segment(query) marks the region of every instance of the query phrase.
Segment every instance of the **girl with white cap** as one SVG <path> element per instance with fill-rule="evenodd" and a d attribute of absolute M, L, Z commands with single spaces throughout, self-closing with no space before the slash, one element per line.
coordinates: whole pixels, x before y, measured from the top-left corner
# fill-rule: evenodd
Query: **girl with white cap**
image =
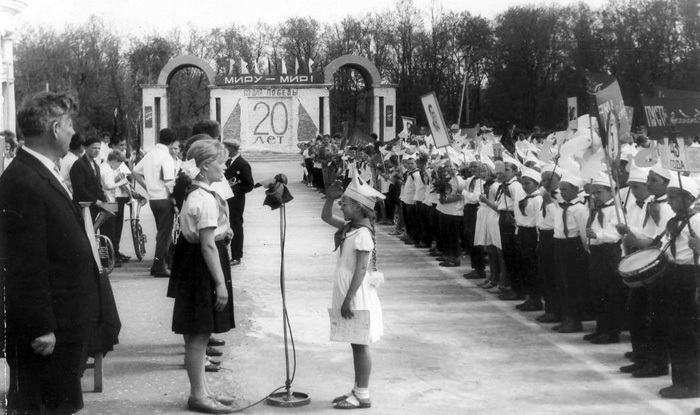
<path fill-rule="evenodd" d="M 354 177 L 343 194 L 338 181 L 327 189 L 327 197 L 321 216 L 324 221 L 338 229 L 335 236 L 336 248 L 339 252 L 336 268 L 333 290 L 332 309 L 340 309 L 342 318 L 350 319 L 354 317 L 353 310 L 370 310 L 370 342 L 377 342 L 383 333 L 382 311 L 374 282 L 369 279 L 371 267 L 376 260 L 376 254 L 374 232 L 374 207 L 377 202 L 384 199 L 383 195 L 367 184 Z M 371 404 L 369 385 L 372 363 L 368 345 L 351 344 L 355 371 L 355 383 L 352 391 L 333 400 L 334 408 L 339 409 L 369 408 Z M 340 199 L 339 203 L 343 214 L 343 218 L 333 215 L 333 204 L 335 199 Z"/>

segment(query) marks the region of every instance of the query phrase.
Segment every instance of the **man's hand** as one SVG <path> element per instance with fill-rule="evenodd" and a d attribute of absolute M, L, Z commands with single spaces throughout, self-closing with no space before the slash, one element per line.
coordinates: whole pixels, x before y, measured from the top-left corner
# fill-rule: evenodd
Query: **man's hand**
<path fill-rule="evenodd" d="M 56 343 L 56 339 L 54 333 L 50 331 L 50 333 L 40 336 L 34 339 L 31 343 L 31 345 L 35 353 L 43 356 L 47 356 L 52 354 Z"/>

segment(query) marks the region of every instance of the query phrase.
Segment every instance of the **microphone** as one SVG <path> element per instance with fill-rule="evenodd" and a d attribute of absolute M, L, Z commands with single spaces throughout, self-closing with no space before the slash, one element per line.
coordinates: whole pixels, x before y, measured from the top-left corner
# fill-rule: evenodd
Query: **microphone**
<path fill-rule="evenodd" d="M 288 183 L 288 179 L 287 176 L 281 173 L 276 175 L 273 178 L 258 182 L 254 184 L 254 188 L 264 187 L 269 189 L 269 188 L 273 187 L 276 183 L 281 183 L 285 185 L 289 184 Z"/>
<path fill-rule="evenodd" d="M 263 205 L 271 207 L 272 210 L 279 208 L 293 199 L 293 197 L 287 188 L 288 180 L 287 176 L 281 173 L 274 176 L 274 178 L 255 183 L 254 188 L 264 187 L 268 190 L 265 191 L 266 195 Z"/>

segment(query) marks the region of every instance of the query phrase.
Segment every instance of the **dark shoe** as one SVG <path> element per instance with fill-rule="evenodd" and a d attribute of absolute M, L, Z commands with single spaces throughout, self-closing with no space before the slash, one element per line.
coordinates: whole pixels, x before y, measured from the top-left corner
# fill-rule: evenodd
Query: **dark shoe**
<path fill-rule="evenodd" d="M 188 399 L 188 409 L 192 411 L 203 413 L 214 414 L 224 414 L 233 412 L 233 408 L 229 406 L 223 404 L 208 396 L 205 400 L 201 401 L 196 401 L 192 398 Z"/>
<path fill-rule="evenodd" d="M 121 260 L 121 262 L 127 262 L 132 258 L 129 256 L 125 255 L 121 253 L 119 253 L 115 256 Z"/>
<path fill-rule="evenodd" d="M 620 367 L 619 371 L 623 373 L 627 373 L 631 374 L 642 368 L 645 364 L 640 362 L 636 362 L 629 365 L 624 366 Z"/>
<path fill-rule="evenodd" d="M 700 391 L 692 389 L 691 388 L 679 385 L 673 385 L 668 387 L 663 388 L 659 391 L 659 395 L 664 398 L 671 399 L 683 399 L 696 398 L 700 396 Z"/>
<path fill-rule="evenodd" d="M 122 262 L 120 261 L 115 260 L 113 267 L 116 268 L 121 268 L 122 266 Z"/>
<path fill-rule="evenodd" d="M 494 282 L 490 281 L 489 281 L 486 283 L 481 285 L 481 289 L 482 288 L 486 290 L 490 290 L 498 286 L 498 284 Z"/>
<path fill-rule="evenodd" d="M 501 300 L 506 301 L 510 301 L 523 300 L 524 296 L 523 295 L 511 290 L 511 291 L 504 293 L 501 294 L 497 297 Z"/>
<path fill-rule="evenodd" d="M 582 331 L 582 324 L 579 322 L 569 321 L 571 322 L 564 323 L 561 325 L 557 331 L 564 334 L 571 333 L 578 333 Z"/>
<path fill-rule="evenodd" d="M 210 346 L 207 346 L 206 353 L 207 356 L 212 356 L 216 357 L 218 356 L 222 356 L 223 353 L 220 350 Z"/>
<path fill-rule="evenodd" d="M 632 372 L 632 376 L 636 378 L 648 378 L 664 376 L 668 375 L 669 372 L 668 365 L 660 366 L 651 362 L 647 362 L 642 365 L 642 367 Z"/>
<path fill-rule="evenodd" d="M 223 340 L 215 338 L 212 336 L 211 335 L 208 341 L 208 346 L 223 346 L 227 343 Z"/>
<path fill-rule="evenodd" d="M 166 268 L 166 270 L 154 272 L 152 270 L 151 274 L 153 277 L 158 278 L 168 278 L 172 275 L 171 274 L 170 270 L 167 270 Z"/>
<path fill-rule="evenodd" d="M 636 361 L 634 352 L 630 351 L 631 352 L 626 352 L 623 356 L 623 357 L 632 361 Z"/>
<path fill-rule="evenodd" d="M 592 341 L 602 334 L 602 332 L 596 331 L 593 332 L 583 336 L 583 340 L 588 341 Z"/>
<path fill-rule="evenodd" d="M 413 246 L 420 249 L 429 248 L 429 246 L 422 242 L 418 242 Z"/>
<path fill-rule="evenodd" d="M 206 363 L 205 367 L 205 371 L 208 372 L 217 372 L 220 370 L 220 366 L 214 363 L 208 362 L 210 363 Z"/>
<path fill-rule="evenodd" d="M 540 311 L 544 309 L 543 304 L 539 301 L 534 300 L 532 301 L 528 300 L 528 301 L 520 305 L 519 310 L 523 312 L 527 312 Z"/>
<path fill-rule="evenodd" d="M 535 320 L 541 323 L 551 324 L 552 323 L 561 323 L 562 319 L 555 314 L 551 313 L 546 313 L 537 317 Z"/>
<path fill-rule="evenodd" d="M 462 278 L 469 279 L 480 279 L 485 278 L 485 272 L 482 270 L 473 270 L 472 272 L 464 274 Z"/>
<path fill-rule="evenodd" d="M 619 343 L 619 335 L 616 335 L 607 333 L 603 333 L 591 340 L 591 343 L 594 344 L 600 345 L 611 344 Z"/>
<path fill-rule="evenodd" d="M 459 260 L 455 261 L 446 260 L 444 261 L 439 263 L 439 266 L 446 267 L 457 267 L 461 265 L 461 263 Z"/>
<path fill-rule="evenodd" d="M 241 260 L 239 259 L 234 259 L 230 261 L 230 265 L 232 266 L 236 266 L 241 264 Z"/>
<path fill-rule="evenodd" d="M 511 291 L 511 288 L 498 285 L 497 285 L 493 288 L 488 290 L 489 293 L 496 294 L 502 294 Z"/>
<path fill-rule="evenodd" d="M 404 244 L 409 245 L 413 245 L 417 242 L 411 238 L 407 238 L 404 240 Z"/>

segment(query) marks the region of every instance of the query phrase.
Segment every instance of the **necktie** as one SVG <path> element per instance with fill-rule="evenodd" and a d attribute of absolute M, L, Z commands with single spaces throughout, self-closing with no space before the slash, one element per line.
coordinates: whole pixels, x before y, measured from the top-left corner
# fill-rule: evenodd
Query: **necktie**
<path fill-rule="evenodd" d="M 475 185 L 477 179 L 475 176 L 471 181 L 468 188 L 468 192 L 473 193 Z"/>
<path fill-rule="evenodd" d="M 228 158 L 225 164 L 227 169 L 228 168 L 231 166 L 231 165 L 233 161 L 232 157 L 231 159 L 230 157 L 229 160 Z"/>
<path fill-rule="evenodd" d="M 568 237 L 568 233 L 567 214 L 568 208 L 572 205 L 568 203 L 561 203 L 560 206 L 562 207 L 563 211 L 562 210 L 563 228 L 564 235 L 567 239 Z"/>
<path fill-rule="evenodd" d="M 643 223 L 643 227 L 645 227 L 650 217 L 653 219 L 655 224 L 658 225 L 659 218 L 653 218 L 651 214 L 652 203 L 658 210 L 658 204 L 666 202 L 666 198 L 663 196 L 660 198 L 656 199 L 656 198 L 648 203 L 647 202 L 645 217 Z"/>
<path fill-rule="evenodd" d="M 531 194 L 522 199 L 518 202 L 518 206 L 523 216 L 526 216 L 525 210 L 527 206 L 528 202 L 528 199 L 531 199 L 537 196 L 537 194 Z"/>

